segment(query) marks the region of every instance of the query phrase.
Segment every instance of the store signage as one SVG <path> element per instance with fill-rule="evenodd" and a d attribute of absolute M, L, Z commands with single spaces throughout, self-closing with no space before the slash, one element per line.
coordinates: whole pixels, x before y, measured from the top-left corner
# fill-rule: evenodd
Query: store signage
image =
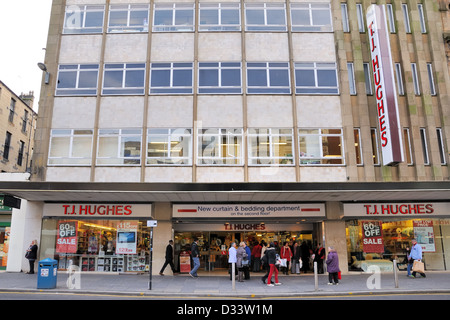
<path fill-rule="evenodd" d="M 384 247 L 382 229 L 382 221 L 362 221 L 362 228 L 363 250 L 364 252 L 379 253 L 384 253 Z"/>
<path fill-rule="evenodd" d="M 382 148 L 383 165 L 395 165 L 404 161 L 402 142 L 401 128 L 400 124 L 396 90 L 393 71 L 391 52 L 384 5 L 371 5 L 367 11 L 367 20 L 370 48 L 372 60 L 372 68 L 375 87 L 375 93 L 377 104 L 377 108 L 379 135 Z"/>
<path fill-rule="evenodd" d="M 414 236 L 418 243 L 422 248 L 422 252 L 436 252 L 435 244 L 435 240 L 433 226 L 433 220 L 414 220 L 413 222 Z"/>
<path fill-rule="evenodd" d="M 173 217 L 176 218 L 258 218 L 285 217 L 325 217 L 325 209 L 324 204 L 237 204 L 209 205 L 198 204 L 196 205 L 173 205 Z"/>
<path fill-rule="evenodd" d="M 137 237 L 138 221 L 123 221 L 117 224 L 116 254 L 136 254 L 137 244 Z"/>
<path fill-rule="evenodd" d="M 78 223 L 75 221 L 63 221 L 59 223 L 57 236 L 56 247 L 56 253 L 76 253 L 78 248 L 77 225 Z"/>
<path fill-rule="evenodd" d="M 344 204 L 344 217 L 359 217 L 363 216 L 365 217 L 369 216 L 374 217 L 393 216 L 400 217 L 398 216 L 409 217 L 432 216 L 441 216 L 450 215 L 450 203 L 378 203 L 374 204 Z"/>
<path fill-rule="evenodd" d="M 151 205 L 133 204 L 44 204 L 44 216 L 54 216 L 58 217 L 60 216 L 73 218 L 84 217 L 124 218 L 137 217 L 151 217 L 152 212 L 151 209 Z"/>

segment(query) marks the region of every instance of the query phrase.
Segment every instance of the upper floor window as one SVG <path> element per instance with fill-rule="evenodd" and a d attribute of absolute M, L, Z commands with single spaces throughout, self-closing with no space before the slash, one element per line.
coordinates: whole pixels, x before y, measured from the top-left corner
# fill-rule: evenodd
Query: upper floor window
<path fill-rule="evenodd" d="M 148 32 L 149 5 L 137 4 L 131 4 L 127 5 L 111 5 L 110 8 L 108 26 L 108 32 Z"/>
<path fill-rule="evenodd" d="M 8 160 L 9 159 L 9 155 L 11 144 L 12 135 L 10 132 L 6 132 L 5 141 L 3 147 L 3 158 L 4 160 Z"/>
<path fill-rule="evenodd" d="M 271 62 L 253 63 L 247 62 L 247 93 L 252 94 L 291 94 L 290 81 L 289 63 L 279 62 Z"/>
<path fill-rule="evenodd" d="M 99 65 L 97 64 L 74 64 L 72 65 L 60 65 L 58 71 L 58 77 L 56 89 L 56 96 L 67 95 L 97 95 L 97 88 Z"/>
<path fill-rule="evenodd" d="M 98 144 L 97 165 L 139 165 L 141 162 L 141 151 L 142 129 L 99 129 L 98 140 Z"/>
<path fill-rule="evenodd" d="M 286 14 L 286 9 L 284 3 L 245 3 L 246 25 L 246 31 L 287 31 Z"/>
<path fill-rule="evenodd" d="M 9 114 L 8 118 L 9 122 L 13 123 L 14 119 L 15 113 L 16 100 L 12 98 L 11 98 L 9 110 Z"/>
<path fill-rule="evenodd" d="M 195 5 L 187 3 L 166 4 L 162 3 L 158 3 L 154 5 L 154 9 L 153 32 L 161 31 L 159 32 L 184 31 L 194 31 L 194 9 Z"/>
<path fill-rule="evenodd" d="M 402 11 L 404 20 L 405 32 L 407 33 L 411 33 L 411 29 L 409 17 L 408 6 L 407 4 L 401 4 Z"/>
<path fill-rule="evenodd" d="M 332 24 L 330 4 L 326 3 L 291 3 L 291 15 L 292 31 L 298 31 L 311 32 L 315 31 L 324 32 L 328 32 L 332 31 Z"/>
<path fill-rule="evenodd" d="M 295 78 L 296 94 L 338 94 L 339 92 L 338 84 L 336 63 L 314 63 L 300 62 L 294 64 L 295 68 Z"/>
<path fill-rule="evenodd" d="M 105 64 L 102 94 L 108 95 L 109 94 L 145 94 L 145 63 L 128 63 L 126 64 Z"/>
<path fill-rule="evenodd" d="M 148 129 L 147 144 L 147 165 L 192 165 L 192 130 L 185 128 L 177 128 L 175 129 Z"/>
<path fill-rule="evenodd" d="M 198 129 L 198 164 L 219 165 L 242 165 L 243 161 L 242 157 L 243 151 L 242 149 L 243 129 L 223 129 L 209 128 L 207 129 Z"/>
<path fill-rule="evenodd" d="M 48 163 L 50 165 L 90 165 L 92 161 L 92 152 L 93 130 L 89 129 L 53 129 L 51 132 L 50 141 L 50 145 Z"/>
<path fill-rule="evenodd" d="M 248 129 L 249 165 L 289 165 L 294 163 L 293 150 L 293 129 L 262 128 L 260 129 Z"/>
<path fill-rule="evenodd" d="M 102 33 L 103 29 L 105 6 L 101 5 L 72 5 L 66 7 L 63 34 L 75 34 L 98 33 Z"/>
<path fill-rule="evenodd" d="M 193 94 L 193 63 L 152 63 L 151 67 L 150 94 Z"/>
<path fill-rule="evenodd" d="M 200 3 L 199 12 L 199 31 L 240 31 L 241 29 L 240 7 L 240 3 Z"/>
<path fill-rule="evenodd" d="M 342 129 L 299 129 L 299 140 L 300 164 L 305 165 L 340 165 L 344 164 L 343 147 L 343 140 Z"/>
<path fill-rule="evenodd" d="M 29 120 L 29 113 L 26 109 L 24 112 L 24 116 L 22 122 L 22 132 L 26 133 L 28 120 Z"/>
<path fill-rule="evenodd" d="M 199 64 L 199 82 L 198 93 L 205 93 L 209 94 L 220 93 L 238 94 L 242 93 L 241 78 L 241 62 L 203 62 Z"/>

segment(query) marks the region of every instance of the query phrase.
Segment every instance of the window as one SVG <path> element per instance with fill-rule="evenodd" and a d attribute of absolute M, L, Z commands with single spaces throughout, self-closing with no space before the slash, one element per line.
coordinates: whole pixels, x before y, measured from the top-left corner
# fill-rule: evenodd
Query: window
<path fill-rule="evenodd" d="M 360 128 L 355 128 L 354 131 L 354 141 L 356 160 L 356 164 L 359 165 L 363 165 L 363 159 L 362 150 L 361 139 Z"/>
<path fill-rule="evenodd" d="M 342 129 L 299 129 L 299 141 L 300 163 L 302 165 L 344 165 L 343 148 L 343 142 Z"/>
<path fill-rule="evenodd" d="M 141 161 L 141 151 L 142 129 L 99 129 L 98 138 L 97 165 L 140 165 Z"/>
<path fill-rule="evenodd" d="M 276 94 L 290 94 L 291 92 L 290 86 L 289 63 L 277 62 L 269 63 L 271 62 L 255 63 L 248 62 L 247 65 L 247 94 L 265 94 L 269 93 Z"/>
<path fill-rule="evenodd" d="M 373 94 L 372 80 L 371 73 L 371 69 L 369 63 L 363 63 L 364 74 L 365 78 L 366 94 L 371 95 Z"/>
<path fill-rule="evenodd" d="M 175 129 L 148 129 L 147 144 L 147 165 L 192 165 L 192 129 L 178 128 Z"/>
<path fill-rule="evenodd" d="M 105 64 L 102 94 L 106 95 L 133 94 L 145 94 L 145 63 L 128 63 L 126 64 Z"/>
<path fill-rule="evenodd" d="M 199 31 L 241 31 L 240 8 L 240 3 L 200 3 L 199 12 Z"/>
<path fill-rule="evenodd" d="M 401 5 L 403 14 L 405 28 L 405 32 L 407 33 L 411 33 L 410 22 L 409 17 L 408 8 L 407 4 L 403 4 Z"/>
<path fill-rule="evenodd" d="M 229 63 L 221 62 L 213 63 L 212 61 L 207 63 L 199 63 L 199 82 L 198 93 L 212 94 L 215 93 L 233 93 L 238 94 L 242 93 L 241 82 L 241 62 L 235 62 Z"/>
<path fill-rule="evenodd" d="M 441 166 L 442 165 L 446 165 L 447 163 L 445 153 L 444 143 L 442 133 L 442 128 L 436 128 L 436 131 L 438 144 L 440 155 Z"/>
<path fill-rule="evenodd" d="M 357 15 L 358 25 L 359 32 L 364 33 L 365 31 L 364 14 L 364 13 L 363 9 L 362 4 L 356 4 L 356 11 Z"/>
<path fill-rule="evenodd" d="M 71 65 L 60 65 L 58 72 L 58 78 L 56 90 L 56 96 L 69 95 L 97 95 L 97 89 L 99 64 L 88 64 L 84 65 L 76 64 Z"/>
<path fill-rule="evenodd" d="M 90 165 L 92 160 L 92 150 L 93 130 L 89 129 L 55 129 L 51 131 L 49 156 L 48 163 L 50 165 Z"/>
<path fill-rule="evenodd" d="M 402 77 L 402 73 L 401 64 L 399 63 L 395 63 L 395 74 L 397 83 L 398 93 L 399 95 L 403 95 L 405 94 L 404 89 Z"/>
<path fill-rule="evenodd" d="M 242 149 L 243 147 L 242 141 L 243 137 L 243 130 L 234 128 L 226 129 L 220 129 L 211 128 L 207 129 L 199 129 L 198 132 L 198 160 L 197 158 L 198 165 L 243 165 Z"/>
<path fill-rule="evenodd" d="M 9 122 L 13 123 L 14 119 L 15 113 L 16 100 L 12 98 L 11 98 L 9 110 L 9 114 L 8 118 Z"/>
<path fill-rule="evenodd" d="M 103 31 L 104 14 L 105 8 L 103 5 L 82 5 L 80 6 L 76 5 L 66 6 L 65 19 L 63 33 L 66 34 L 77 34 L 98 33 L 102 33 Z"/>
<path fill-rule="evenodd" d="M 428 165 L 430 164 L 429 159 L 427 142 L 426 129 L 424 128 L 420 128 L 420 134 L 422 146 L 423 156 L 424 161 L 424 165 Z"/>
<path fill-rule="evenodd" d="M 433 68 L 431 63 L 427 63 L 427 69 L 429 82 L 430 88 L 430 94 L 433 95 L 437 95 L 436 90 L 433 73 Z"/>
<path fill-rule="evenodd" d="M 416 63 L 411 63 L 412 75 L 413 83 L 414 87 L 414 91 L 416 95 L 420 95 L 420 91 L 419 82 L 418 76 Z"/>
<path fill-rule="evenodd" d="M 425 19 L 424 15 L 423 4 L 418 4 L 418 8 L 419 16 L 421 31 L 422 33 L 426 33 L 427 32 L 426 27 Z"/>
<path fill-rule="evenodd" d="M 160 3 L 154 4 L 154 10 L 153 31 L 156 32 L 189 31 L 194 31 L 194 10 L 195 4 L 186 3 L 166 4 Z"/>
<path fill-rule="evenodd" d="M 151 63 L 151 83 L 150 94 L 193 94 L 193 63 Z"/>
<path fill-rule="evenodd" d="M 3 153 L 3 158 L 4 160 L 8 160 L 9 158 L 9 154 L 11 145 L 11 141 L 12 135 L 10 132 L 6 132 L 5 142 L 3 148 L 4 146 Z"/>
<path fill-rule="evenodd" d="M 321 32 L 329 32 L 333 31 L 330 4 L 326 3 L 291 3 L 291 17 L 292 31 Z"/>
<path fill-rule="evenodd" d="M 403 140 L 405 145 L 405 149 L 406 161 L 408 165 L 413 165 L 412 151 L 411 146 L 410 132 L 409 128 L 404 128 L 403 131 Z"/>
<path fill-rule="evenodd" d="M 313 63 L 302 62 L 300 63 L 295 63 L 295 80 L 296 94 L 339 94 L 336 64 L 334 63 Z"/>
<path fill-rule="evenodd" d="M 108 32 L 112 33 L 117 32 L 148 32 L 149 5 L 139 4 L 128 4 L 124 5 L 111 5 L 110 7 L 108 27 Z"/>
<path fill-rule="evenodd" d="M 287 31 L 285 3 L 253 3 L 249 4 L 245 4 L 246 20 L 246 31 Z"/>
<path fill-rule="evenodd" d="M 379 148 L 378 140 L 377 135 L 377 129 L 375 128 L 371 128 L 371 141 L 372 149 L 373 165 L 377 166 L 380 165 Z"/>
<path fill-rule="evenodd" d="M 22 166 L 23 162 L 24 151 L 25 147 L 25 143 L 24 141 L 20 141 L 19 144 L 19 149 L 18 153 L 17 164 L 18 166 Z"/>
<path fill-rule="evenodd" d="M 347 4 L 345 3 L 341 3 L 341 11 L 343 27 L 343 32 L 350 32 L 349 21 L 348 17 L 348 13 Z"/>
<path fill-rule="evenodd" d="M 387 12 L 387 18 L 389 25 L 391 34 L 396 32 L 395 23 L 394 15 L 393 10 L 392 4 L 386 4 Z"/>
<path fill-rule="evenodd" d="M 349 84 L 349 90 L 351 95 L 355 95 L 357 94 L 356 89 L 355 79 L 354 68 L 354 64 L 352 63 L 347 63 L 348 74 Z"/>
<path fill-rule="evenodd" d="M 24 112 L 24 116 L 22 120 L 22 132 L 26 133 L 27 128 L 27 124 L 29 115 L 29 113 L 26 109 Z"/>
<path fill-rule="evenodd" d="M 267 129 L 248 129 L 249 161 L 249 165 L 290 165 L 294 164 L 293 149 L 293 129 L 281 129 L 269 128 Z"/>

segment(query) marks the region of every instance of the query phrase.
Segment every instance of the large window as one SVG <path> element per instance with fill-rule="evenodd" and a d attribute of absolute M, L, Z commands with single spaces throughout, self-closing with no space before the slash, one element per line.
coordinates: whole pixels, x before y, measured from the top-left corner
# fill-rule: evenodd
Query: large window
<path fill-rule="evenodd" d="M 243 161 L 242 157 L 243 151 L 242 149 L 243 129 L 224 129 L 211 128 L 207 129 L 198 129 L 198 165 L 242 165 Z"/>
<path fill-rule="evenodd" d="M 339 94 L 336 64 L 334 63 L 312 63 L 302 62 L 300 63 L 295 63 L 295 76 L 296 94 Z"/>
<path fill-rule="evenodd" d="M 292 31 L 313 32 L 328 32 L 332 31 L 332 25 L 330 4 L 326 3 L 291 3 L 291 15 Z"/>
<path fill-rule="evenodd" d="M 216 63 L 212 62 L 204 63 L 199 63 L 199 82 L 198 93 L 234 93 L 238 94 L 242 93 L 241 78 L 241 62 L 233 62 L 229 63 L 221 62 Z"/>
<path fill-rule="evenodd" d="M 76 5 L 66 6 L 63 34 L 77 34 L 98 33 L 102 33 L 103 29 L 103 25 L 104 17 L 105 6 L 101 5 L 88 5 L 80 6 Z"/>
<path fill-rule="evenodd" d="M 106 95 L 133 94 L 145 94 L 145 63 L 128 63 L 126 64 L 105 64 L 102 94 Z"/>
<path fill-rule="evenodd" d="M 193 94 L 193 63 L 151 63 L 151 83 L 150 94 Z"/>
<path fill-rule="evenodd" d="M 147 165 L 192 165 L 192 129 L 178 128 L 175 129 L 148 129 L 147 144 Z"/>
<path fill-rule="evenodd" d="M 240 10 L 240 3 L 200 3 L 199 20 L 199 31 L 241 31 Z"/>
<path fill-rule="evenodd" d="M 97 95 L 97 88 L 99 65 L 97 64 L 73 64 L 71 65 L 59 65 L 58 76 L 56 91 L 56 95 L 60 96 L 65 95 Z"/>
<path fill-rule="evenodd" d="M 263 63 L 247 62 L 247 93 L 252 94 L 291 94 L 290 81 L 289 63 L 279 62 L 261 62 Z"/>
<path fill-rule="evenodd" d="M 194 31 L 194 9 L 195 5 L 188 3 L 177 3 L 171 4 L 157 3 L 154 7 L 153 31 L 156 32 L 188 31 Z"/>
<path fill-rule="evenodd" d="M 344 165 L 342 129 L 299 129 L 300 161 L 300 165 Z"/>
<path fill-rule="evenodd" d="M 98 142 L 98 146 L 97 165 L 139 165 L 141 162 L 141 151 L 142 129 L 99 129 Z"/>
<path fill-rule="evenodd" d="M 148 32 L 149 5 L 143 4 L 126 4 L 124 5 L 111 5 L 110 7 L 108 27 L 108 32 Z"/>
<path fill-rule="evenodd" d="M 92 158 L 92 150 L 93 130 L 87 129 L 55 129 L 51 131 L 48 165 L 90 165 Z"/>
<path fill-rule="evenodd" d="M 287 31 L 286 16 L 286 9 L 284 3 L 245 3 L 246 21 L 246 31 Z"/>
<path fill-rule="evenodd" d="M 252 129 L 248 129 L 249 159 L 249 165 L 290 165 L 294 164 L 293 149 L 293 129 L 257 128 Z"/>

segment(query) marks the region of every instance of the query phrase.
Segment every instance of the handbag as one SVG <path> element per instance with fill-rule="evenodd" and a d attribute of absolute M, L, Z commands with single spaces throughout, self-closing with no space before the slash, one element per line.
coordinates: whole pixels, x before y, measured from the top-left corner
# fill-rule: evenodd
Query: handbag
<path fill-rule="evenodd" d="M 249 267 L 249 262 L 251 262 L 247 259 L 244 260 L 244 258 L 241 262 L 242 267 Z"/>
<path fill-rule="evenodd" d="M 282 261 L 280 263 L 280 267 L 286 267 L 287 265 L 287 259 L 284 258 L 279 260 Z"/>
<path fill-rule="evenodd" d="M 414 260 L 413 267 L 412 266 L 412 271 L 415 272 L 424 273 L 424 263 L 418 260 Z"/>

